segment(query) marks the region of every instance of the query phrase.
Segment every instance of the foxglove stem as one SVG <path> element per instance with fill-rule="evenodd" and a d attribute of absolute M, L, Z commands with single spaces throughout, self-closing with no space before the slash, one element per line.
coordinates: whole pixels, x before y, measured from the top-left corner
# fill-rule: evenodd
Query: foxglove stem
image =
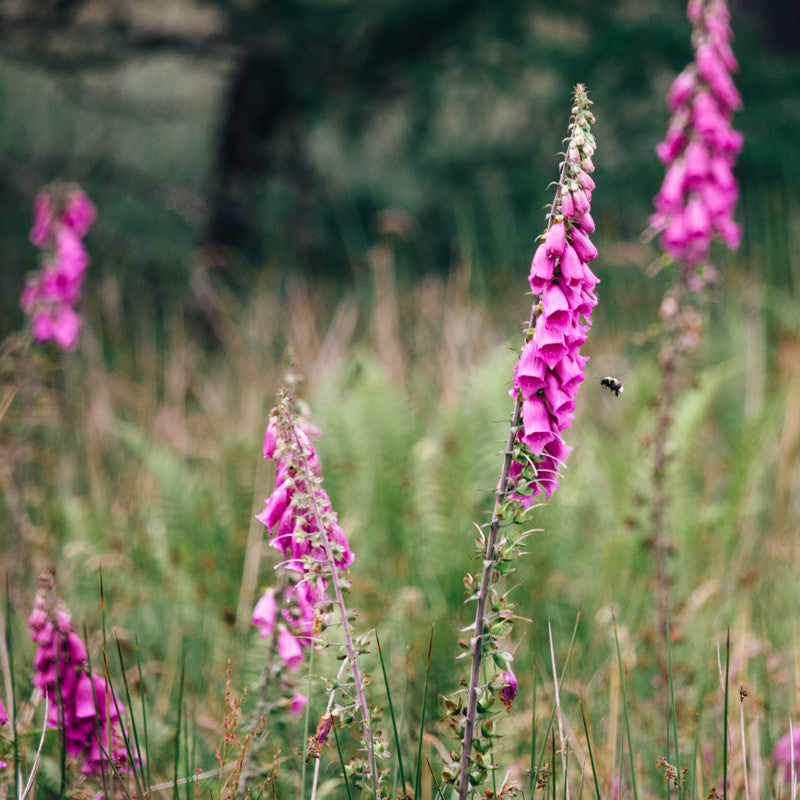
<path fill-rule="evenodd" d="M 316 521 L 330 569 L 330 576 L 336 604 L 340 614 L 344 639 L 353 676 L 354 686 L 362 719 L 362 724 L 368 761 L 373 782 L 373 789 L 375 798 L 379 797 L 379 780 L 374 755 L 370 717 L 361 674 L 357 661 L 357 657 L 349 623 L 348 616 L 333 550 L 328 535 L 326 526 L 322 524 L 316 493 L 311 492 L 312 511 Z M 312 486 L 312 479 L 307 460 L 304 456 L 301 461 L 307 486 Z M 292 435 L 300 452 L 304 451 L 293 420 L 290 420 Z"/>
<path fill-rule="evenodd" d="M 547 216 L 547 225 L 534 260 L 550 258 L 550 251 L 554 252 L 552 268 L 543 270 L 549 277 L 536 284 L 528 329 L 536 337 L 537 323 L 544 312 L 544 298 L 546 291 L 564 281 L 568 266 L 574 270 L 570 275 L 570 287 L 573 291 L 582 279 L 593 286 L 597 281 L 583 264 L 597 255 L 585 234 L 594 228 L 588 213 L 590 192 L 594 185 L 588 173 L 592 171 L 591 155 L 594 151 L 593 140 L 588 130 L 588 123 L 592 118 L 588 108 L 590 104 L 583 85 L 575 89 L 575 101 L 567 149 L 562 163 L 554 199 Z M 516 484 L 511 473 L 515 449 L 521 441 L 527 445 L 523 409 L 524 402 L 535 398 L 542 403 L 552 418 L 554 409 L 548 403 L 544 379 L 532 392 L 529 385 L 524 392 L 517 378 L 514 393 L 515 403 L 500 476 L 496 489 L 493 513 L 486 538 L 471 647 L 472 656 L 466 708 L 463 724 L 459 773 L 459 800 L 466 800 L 470 787 L 470 766 L 474 741 L 481 672 L 484 654 L 484 638 L 489 635 L 487 613 L 492 575 L 499 565 L 497 542 L 504 507 L 515 492 Z M 541 480 L 533 462 L 537 490 L 550 494 L 558 483 L 550 475 Z M 584 305 L 575 312 L 575 320 L 580 312 L 587 320 L 594 296 L 584 299 Z M 563 313 L 569 321 L 573 318 L 570 306 L 566 301 L 555 310 Z M 582 249 L 583 254 L 566 264 L 573 245 Z M 539 268 L 532 265 L 531 280 L 539 279 Z M 527 509 L 530 505 L 532 498 L 520 498 Z M 567 245 L 567 233 L 573 240 Z M 555 366 L 549 363 L 548 372 Z M 548 433 L 551 440 L 555 434 Z M 581 181 L 586 185 L 579 188 Z"/>

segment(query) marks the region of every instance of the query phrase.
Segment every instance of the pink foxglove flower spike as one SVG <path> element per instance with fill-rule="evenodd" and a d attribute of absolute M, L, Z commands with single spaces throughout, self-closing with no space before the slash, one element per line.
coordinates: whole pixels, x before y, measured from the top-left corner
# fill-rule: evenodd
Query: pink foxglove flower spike
<path fill-rule="evenodd" d="M 732 35 L 727 0 L 690 0 L 686 14 L 693 25 L 693 43 L 696 58 L 674 81 L 667 96 L 667 103 L 673 114 L 665 139 L 656 148 L 656 153 L 667 169 L 663 184 L 654 201 L 656 212 L 651 219 L 652 226 L 662 234 L 660 240 L 663 251 L 684 267 L 689 288 L 696 292 L 714 280 L 716 274 L 710 259 L 710 250 L 713 239 L 718 237 L 733 251 L 741 241 L 741 230 L 732 217 L 739 193 L 732 169 L 743 144 L 743 136 L 731 127 L 732 114 L 741 107 L 741 99 L 730 75 L 739 67 L 730 46 Z"/>
<path fill-rule="evenodd" d="M 492 741 L 482 740 L 495 698 L 510 710 L 518 685 L 511 664 L 513 656 L 502 647 L 510 632 L 513 606 L 495 587 L 500 578 L 512 571 L 527 533 L 518 533 L 504 522 L 525 521 L 538 496 L 549 498 L 558 486 L 560 469 L 571 450 L 561 438 L 574 416 L 576 394 L 588 359 L 579 352 L 589 330 L 591 311 L 598 301 L 593 291 L 599 281 L 588 265 L 598 254 L 589 236 L 596 229 L 591 214 L 595 143 L 591 130 L 594 120 L 585 86 L 576 86 L 565 155 L 546 229 L 532 258 L 529 279 L 534 299 L 524 345 L 515 369 L 512 394 L 515 405 L 491 522 L 480 528 L 477 551 L 483 565 L 481 574 L 464 576 L 469 600 L 476 601 L 475 621 L 469 628 L 472 638 L 460 641 L 471 660 L 468 688 L 445 702 L 450 723 L 460 742 L 460 751 L 443 771 L 443 779 L 457 787 L 462 800 L 496 768 L 491 761 Z M 487 661 L 492 661 L 498 673 L 488 681 L 482 678 Z"/>
<path fill-rule="evenodd" d="M 277 406 L 272 410 L 264 438 L 263 456 L 276 462 L 275 486 L 257 519 L 268 528 L 271 546 L 280 552 L 284 559 L 277 567 L 280 571 L 279 590 L 268 589 L 256 604 L 252 619 L 262 637 L 271 639 L 270 652 L 277 653 L 285 693 L 294 692 L 287 704 L 292 712 L 300 713 L 308 699 L 294 689 L 292 675 L 298 673 L 310 646 L 326 644 L 320 634 L 325 626 L 334 622 L 333 608 L 337 608 L 344 641 L 345 662 L 350 668 L 352 684 L 337 679 L 337 696 L 360 715 L 367 760 L 366 773 L 378 797 L 380 778 L 375 761 L 371 714 L 365 697 L 363 679 L 357 661 L 357 652 L 363 645 L 354 642 L 343 594 L 347 586 L 346 573 L 354 557 L 323 484 L 320 460 L 311 440 L 320 432 L 308 423 L 300 411 L 300 405 L 287 387 L 280 392 Z M 270 668 L 265 671 L 259 705 L 263 704 Z"/>
<path fill-rule="evenodd" d="M 82 771 L 88 775 L 98 776 L 103 772 L 128 771 L 128 753 L 120 720 L 124 708 L 105 679 L 89 671 L 87 654 L 83 643 L 73 629 L 69 613 L 56 596 L 53 571 L 42 573 L 34 606 L 28 622 L 32 638 L 37 646 L 34 662 L 36 673 L 32 683 L 49 699 L 50 709 L 47 724 L 52 727 L 63 727 L 67 755 L 82 760 Z M 114 766 L 108 763 L 109 755 Z"/>
<path fill-rule="evenodd" d="M 82 320 L 75 310 L 89 258 L 81 240 L 87 233 L 96 216 L 95 208 L 85 193 L 76 185 L 55 184 L 38 195 L 34 205 L 34 223 L 30 235 L 31 242 L 43 250 L 43 266 L 41 271 L 29 277 L 23 290 L 20 302 L 23 311 L 31 318 L 33 335 L 36 340 L 42 342 L 52 339 L 61 350 L 72 350 L 76 347 Z"/>

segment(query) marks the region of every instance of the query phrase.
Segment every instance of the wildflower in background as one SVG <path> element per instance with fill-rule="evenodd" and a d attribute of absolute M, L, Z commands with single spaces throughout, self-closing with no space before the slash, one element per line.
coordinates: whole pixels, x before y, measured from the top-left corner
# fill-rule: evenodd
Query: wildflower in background
<path fill-rule="evenodd" d="M 772 760 L 776 767 L 782 770 L 784 782 L 788 784 L 792 783 L 792 752 L 794 755 L 794 770 L 798 779 L 800 779 L 800 727 L 789 733 L 785 734 L 775 745 L 772 752 Z"/>
<path fill-rule="evenodd" d="M 685 267 L 689 289 L 699 291 L 716 278 L 710 259 L 710 245 L 717 236 L 734 251 L 741 241 L 741 229 L 733 220 L 733 212 L 739 195 L 733 171 L 736 158 L 742 147 L 744 137 L 730 126 L 733 112 L 741 107 L 741 99 L 730 75 L 739 67 L 730 45 L 732 35 L 727 0 L 690 0 L 686 14 L 693 25 L 693 45 L 696 59 L 674 80 L 667 96 L 667 105 L 673 113 L 665 139 L 656 147 L 656 153 L 666 168 L 664 182 L 654 201 L 656 212 L 651 219 L 652 226 L 661 233 L 660 243 L 665 252 Z"/>
<path fill-rule="evenodd" d="M 365 774 L 372 782 L 374 794 L 378 797 L 380 777 L 375 762 L 371 718 L 356 655 L 364 646 L 364 642 L 354 642 L 343 597 L 347 584 L 345 573 L 355 559 L 324 488 L 320 461 L 311 439 L 320 432 L 308 423 L 288 387 L 279 392 L 278 403 L 271 413 L 265 433 L 262 454 L 276 463 L 275 484 L 262 512 L 255 517 L 268 528 L 271 546 L 280 552 L 285 559 L 278 565 L 281 574 L 278 587 L 267 589 L 255 606 L 252 621 L 262 637 L 271 639 L 269 653 L 276 652 L 282 669 L 281 681 L 285 692 L 293 692 L 288 710 L 298 714 L 305 706 L 308 699 L 293 688 L 290 673 L 298 673 L 306 651 L 313 644 L 324 644 L 320 632 L 333 618 L 333 606 L 337 607 L 344 642 L 345 662 L 351 667 L 352 683 L 337 680 L 336 692 L 339 700 L 360 713 L 367 759 Z M 268 661 L 258 703 L 259 708 L 265 704 L 266 685 L 272 671 Z M 327 594 L 332 588 L 333 599 Z"/>
<path fill-rule="evenodd" d="M 651 531 L 646 542 L 653 555 L 654 597 L 667 597 L 672 580 L 670 560 L 675 551 L 667 519 L 670 500 L 667 483 L 668 443 L 678 381 L 684 370 L 680 360 L 698 346 L 703 321 L 698 309 L 707 299 L 707 290 L 717 279 L 710 255 L 712 242 L 718 237 L 733 251 L 741 241 L 741 229 L 732 219 L 739 192 L 732 171 L 744 137 L 731 126 L 732 115 L 742 104 L 730 74 L 739 68 L 730 46 L 732 35 L 727 0 L 689 0 L 686 14 L 693 27 L 692 40 L 695 58 L 674 80 L 666 98 L 672 115 L 665 139 L 655 149 L 666 170 L 664 181 L 654 200 L 655 213 L 651 218 L 651 228 L 660 233 L 660 243 L 667 259 L 676 263 L 676 274 L 661 303 L 662 341 L 658 358 L 661 371 L 661 385 L 658 396 L 652 444 L 653 462 L 652 470 Z M 665 603 L 656 603 L 660 639 L 666 640 L 667 623 Z M 662 681 L 668 680 L 668 653 L 661 653 Z"/>
<path fill-rule="evenodd" d="M 331 571 L 327 553 L 329 547 L 337 571 L 341 576 L 353 561 L 353 555 L 322 483 L 321 466 L 310 436 L 319 434 L 318 429 L 290 416 L 288 396 L 273 410 L 264 437 L 263 455 L 277 462 L 275 487 L 265 502 L 265 509 L 255 517 L 270 530 L 271 545 L 285 556 L 282 566 L 290 575 L 283 590 L 281 615 L 277 618 L 275 592 L 269 588 L 259 600 L 253 614 L 253 624 L 258 626 L 263 639 L 277 629 L 277 648 L 280 659 L 290 671 L 296 672 L 303 657 L 302 651 L 311 645 L 320 608 L 329 603 L 326 593 Z"/>
<path fill-rule="evenodd" d="M 31 242 L 43 250 L 43 265 L 40 271 L 29 277 L 23 290 L 20 303 L 24 311 L 31 319 L 34 338 L 39 341 L 53 340 L 61 350 L 71 350 L 75 348 L 82 321 L 74 308 L 79 298 L 84 273 L 90 260 L 82 242 L 96 216 L 96 210 L 86 194 L 76 185 L 55 184 L 37 197 L 34 206 L 34 223 L 30 235 Z"/>
<path fill-rule="evenodd" d="M 108 683 L 101 677 L 89 671 L 87 654 L 83 643 L 72 627 L 70 615 L 55 594 L 54 576 L 52 570 L 41 575 L 40 586 L 28 623 L 33 640 L 37 645 L 34 663 L 36 673 L 32 682 L 51 702 L 47 723 L 50 727 L 63 727 L 67 755 L 82 758 L 82 771 L 88 775 L 100 775 L 104 769 L 109 770 L 108 753 L 116 770 L 127 771 L 128 757 L 119 716 L 125 710 Z"/>
<path fill-rule="evenodd" d="M 595 184 L 590 174 L 594 169 L 591 158 L 595 150 L 595 140 L 589 129 L 594 120 L 585 96 L 576 99 L 562 178 L 549 217 L 549 225 L 533 257 L 529 278 L 534 297 L 534 307 L 529 334 L 515 369 L 514 390 L 521 400 L 522 425 L 516 438 L 531 452 L 526 464 L 532 467 L 534 476 L 516 497 L 528 507 L 542 491 L 548 499 L 558 485 L 558 471 L 571 449 L 563 443 L 561 435 L 573 420 L 577 390 L 584 377 L 584 369 L 588 358 L 580 355 L 579 348 L 586 340 L 592 308 L 598 303 L 593 290 L 599 281 L 588 266 L 598 253 L 588 236 L 595 228 L 590 212 L 591 198 Z M 518 459 L 511 467 L 510 478 L 516 481 L 524 471 L 525 462 Z"/>

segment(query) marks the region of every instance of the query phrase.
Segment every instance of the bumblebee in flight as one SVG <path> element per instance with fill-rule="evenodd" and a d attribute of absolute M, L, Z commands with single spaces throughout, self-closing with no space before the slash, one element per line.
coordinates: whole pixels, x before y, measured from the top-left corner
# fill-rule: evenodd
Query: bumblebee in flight
<path fill-rule="evenodd" d="M 608 376 L 600 379 L 601 386 L 607 389 L 617 397 L 624 391 L 622 383 L 618 379 Z"/>

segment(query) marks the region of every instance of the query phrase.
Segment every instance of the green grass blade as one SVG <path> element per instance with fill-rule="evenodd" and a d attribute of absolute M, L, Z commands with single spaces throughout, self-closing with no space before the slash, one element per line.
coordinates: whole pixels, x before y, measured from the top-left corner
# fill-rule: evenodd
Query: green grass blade
<path fill-rule="evenodd" d="M 729 681 L 730 653 L 730 629 L 728 628 L 726 640 L 726 655 L 723 716 L 723 800 L 727 800 L 728 793 L 727 789 L 728 785 L 728 697 L 729 693 L 728 689 Z"/>
<path fill-rule="evenodd" d="M 388 701 L 390 717 L 392 724 L 400 778 L 402 792 L 406 792 L 406 784 L 401 749 L 391 693 L 380 641 L 377 630 L 375 631 L 376 643 L 382 671 Z"/>
<path fill-rule="evenodd" d="M 432 777 L 434 781 L 434 788 L 436 795 L 439 800 L 445 800 L 441 787 L 442 783 L 440 779 L 436 774 L 432 765 L 429 759 L 425 759 Z"/>
<path fill-rule="evenodd" d="M 528 796 L 532 798 L 536 779 L 535 766 L 537 728 L 536 719 L 536 679 L 537 675 L 535 658 L 533 664 L 533 677 L 532 684 L 533 688 L 532 705 L 531 742 L 529 765 L 529 789 Z"/>
<path fill-rule="evenodd" d="M 145 796 L 143 787 L 144 777 L 141 769 L 142 761 L 137 729 L 132 709 L 132 699 L 123 660 L 121 647 L 119 639 L 115 637 L 118 656 L 123 682 L 126 703 L 130 710 L 131 728 L 133 736 L 133 748 L 128 735 L 124 735 L 123 739 L 127 753 L 128 763 L 133 774 L 140 795 Z M 119 720 L 122 718 L 116 691 L 112 693 Z"/>
<path fill-rule="evenodd" d="M 136 638 L 135 645 L 137 664 L 137 670 L 139 682 L 141 689 L 141 699 L 142 723 L 144 746 L 144 753 L 145 759 L 143 768 L 145 785 L 149 787 L 152 783 L 150 772 L 150 757 L 147 718 L 147 714 L 145 702 L 144 684 L 141 663 L 141 655 L 138 640 Z"/>
<path fill-rule="evenodd" d="M 5 645 L 10 675 L 11 696 L 6 698 L 9 705 L 7 710 L 11 724 L 13 740 L 14 772 L 14 797 L 20 797 L 19 777 L 20 773 L 16 705 L 15 699 L 16 693 L 16 685 L 13 654 L 12 621 L 12 608 L 10 598 L 10 590 L 7 573 L 6 575 L 5 588 Z"/>
<path fill-rule="evenodd" d="M 352 800 L 352 796 L 347 777 L 346 770 L 345 761 L 338 735 L 337 725 L 334 720 L 334 724 L 332 725 L 337 751 L 342 769 L 342 774 L 345 785 L 348 800 Z"/>
<path fill-rule="evenodd" d="M 680 758 L 680 753 L 677 724 L 677 710 L 675 701 L 675 697 L 671 653 L 671 642 L 669 608 L 667 598 L 665 598 L 665 627 L 668 671 L 668 680 L 670 693 L 671 711 L 672 729 L 675 751 L 675 764 L 677 775 L 678 789 L 678 800 L 683 800 L 683 782 L 681 773 Z"/>
<path fill-rule="evenodd" d="M 536 769 L 531 773 L 530 790 L 530 796 L 533 796 L 534 785 L 543 763 L 546 752 L 547 743 L 551 732 L 556 713 L 556 706 L 554 705 L 549 718 L 548 723 L 544 732 L 543 742 Z M 576 639 L 577 631 L 581 615 L 580 609 L 575 622 L 569 647 L 564 662 L 559 680 L 562 685 L 564 680 Z"/>
<path fill-rule="evenodd" d="M 593 754 L 585 713 L 582 704 L 580 709 L 589 755 L 592 771 L 592 775 L 596 793 L 597 800 L 601 800 L 601 795 Z"/>
<path fill-rule="evenodd" d="M 414 797 L 419 797 L 420 793 L 422 766 L 422 752 L 425 718 L 431 661 L 433 637 L 433 628 L 431 628 L 424 683 L 422 704 L 420 725 L 418 737 L 418 744 L 417 761 L 415 775 L 415 780 Z M 465 776 L 461 776 L 462 781 Z"/>
<path fill-rule="evenodd" d="M 612 612 L 612 621 L 614 630 L 616 651 L 621 685 L 621 690 L 623 706 L 623 717 L 627 740 L 630 766 L 631 770 L 631 782 L 634 800 L 638 800 L 638 794 L 636 781 L 634 759 L 626 693 L 624 673 L 621 658 L 621 653 L 615 616 Z M 622 776 L 617 776 L 620 780 Z"/>
<path fill-rule="evenodd" d="M 182 652 L 181 659 L 181 665 L 177 705 L 177 713 L 175 739 L 173 762 L 173 796 L 174 800 L 179 800 L 179 787 L 178 778 L 180 758 L 180 743 L 181 725 L 184 695 L 185 667 L 185 652 Z"/>

